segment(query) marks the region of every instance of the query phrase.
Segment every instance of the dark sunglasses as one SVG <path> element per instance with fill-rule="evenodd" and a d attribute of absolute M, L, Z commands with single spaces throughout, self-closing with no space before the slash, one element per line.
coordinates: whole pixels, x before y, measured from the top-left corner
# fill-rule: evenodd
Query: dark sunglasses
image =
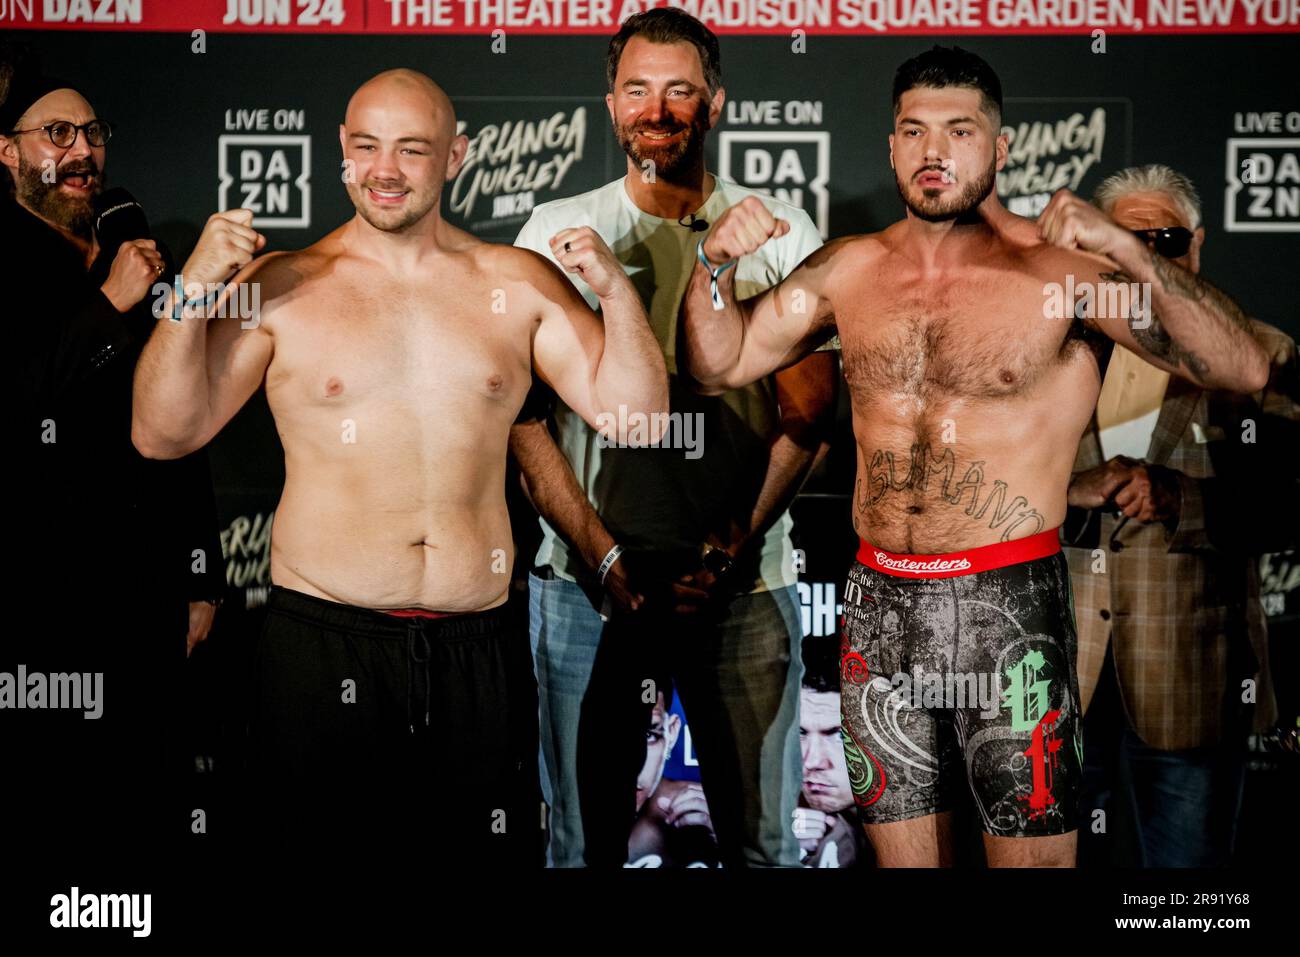
<path fill-rule="evenodd" d="M 112 126 L 106 121 L 97 119 L 81 125 L 74 124 L 69 121 L 59 121 L 40 127 L 24 130 L 13 130 L 10 135 L 45 131 L 53 144 L 59 148 L 67 148 L 72 146 L 81 130 L 85 130 L 87 141 L 91 147 L 102 147 L 111 139 Z"/>
<path fill-rule="evenodd" d="M 1166 258 L 1173 259 L 1179 258 L 1187 254 L 1193 238 L 1193 233 L 1184 227 L 1179 226 L 1156 229 L 1132 230 L 1135 235 L 1146 243 L 1153 245 L 1157 253 Z"/>

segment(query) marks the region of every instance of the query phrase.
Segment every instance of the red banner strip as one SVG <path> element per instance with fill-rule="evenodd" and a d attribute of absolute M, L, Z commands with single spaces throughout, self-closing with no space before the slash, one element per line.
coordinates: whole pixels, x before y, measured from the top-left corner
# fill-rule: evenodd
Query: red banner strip
<path fill-rule="evenodd" d="M 1091 36 L 1098 29 L 1110 34 L 1263 34 L 1300 32 L 1300 0 L 671 0 L 297 0 L 0 0 L 0 29 L 253 33 L 420 35 L 475 34 L 612 34 L 626 17 L 657 6 L 677 6 L 693 13 L 718 34 L 841 36 L 1022 34 Z"/>

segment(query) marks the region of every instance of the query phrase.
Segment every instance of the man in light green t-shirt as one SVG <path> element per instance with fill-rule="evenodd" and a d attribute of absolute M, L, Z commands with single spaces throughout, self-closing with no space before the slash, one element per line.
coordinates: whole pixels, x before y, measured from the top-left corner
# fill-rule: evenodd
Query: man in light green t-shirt
<path fill-rule="evenodd" d="M 711 829 L 725 866 L 799 866 L 799 847 L 792 823 L 802 779 L 798 723 L 801 631 L 787 507 L 813 465 L 834 409 L 835 356 L 824 352 L 754 384 L 716 397 L 698 395 L 676 365 L 677 317 L 701 236 L 724 210 L 756 192 L 715 177 L 704 169 L 704 136 L 721 115 L 723 100 L 716 36 L 678 9 L 658 9 L 630 18 L 612 41 L 607 64 L 611 118 L 628 160 L 627 175 L 591 192 L 539 206 L 515 243 L 552 257 L 548 240 L 558 227 L 591 226 L 610 245 L 641 294 L 670 376 L 671 430 L 656 449 L 612 448 L 561 402 L 550 421 L 523 421 L 512 430 L 511 446 L 542 521 L 543 539 L 530 580 L 530 625 L 541 707 L 541 776 L 551 813 L 549 860 L 554 866 L 615 865 L 626 862 L 628 833 L 635 819 L 636 774 L 644 763 L 647 717 L 657 697 L 675 686 L 682 699 L 708 805 L 667 812 L 675 827 Z M 777 283 L 822 242 L 806 212 L 769 197 L 759 197 L 792 226 L 789 233 L 738 263 L 736 282 L 752 296 Z M 595 305 L 581 276 L 572 275 L 576 288 Z"/>

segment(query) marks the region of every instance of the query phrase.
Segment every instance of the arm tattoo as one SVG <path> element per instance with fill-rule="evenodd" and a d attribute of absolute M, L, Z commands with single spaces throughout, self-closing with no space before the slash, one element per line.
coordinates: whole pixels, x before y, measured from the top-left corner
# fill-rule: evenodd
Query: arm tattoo
<path fill-rule="evenodd" d="M 1208 286 L 1193 273 L 1179 266 L 1157 253 L 1153 249 L 1149 251 L 1152 267 L 1164 291 L 1197 302 L 1204 300 L 1207 294 Z"/>
<path fill-rule="evenodd" d="M 1164 291 L 1200 303 L 1208 298 L 1212 307 L 1235 325 L 1245 331 L 1250 332 L 1249 321 L 1238 305 L 1229 297 L 1197 275 L 1150 250 L 1151 263 Z"/>
<path fill-rule="evenodd" d="M 1193 351 L 1182 347 L 1170 337 L 1158 317 L 1152 314 L 1150 324 L 1145 328 L 1132 328 L 1131 332 L 1135 341 L 1148 353 L 1174 366 L 1183 365 L 1198 382 L 1203 383 L 1209 372 L 1209 365 Z"/>
<path fill-rule="evenodd" d="M 1175 367 L 1183 366 L 1197 382 L 1204 382 L 1209 370 L 1208 363 L 1193 351 L 1180 345 L 1171 338 L 1156 314 L 1152 311 L 1149 324 L 1144 328 L 1134 325 L 1129 326 L 1135 343 L 1149 354 Z M 1201 301 L 1212 287 L 1200 281 L 1196 276 L 1151 251 L 1153 267 L 1165 291 L 1194 301 Z M 1136 281 L 1123 270 L 1099 273 L 1101 279 L 1111 282 L 1131 284 Z"/>

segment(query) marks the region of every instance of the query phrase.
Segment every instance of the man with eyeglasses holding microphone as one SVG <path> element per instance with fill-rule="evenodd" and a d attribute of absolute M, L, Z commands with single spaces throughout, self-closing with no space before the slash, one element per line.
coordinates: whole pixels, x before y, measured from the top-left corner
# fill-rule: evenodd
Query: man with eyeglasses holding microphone
<path fill-rule="evenodd" d="M 1228 864 L 1240 805 L 1248 734 L 1271 726 L 1277 712 L 1269 675 L 1266 628 L 1259 593 L 1258 554 L 1295 546 L 1300 522 L 1294 453 L 1300 433 L 1295 342 L 1275 327 L 1251 319 L 1252 332 L 1271 357 L 1270 380 L 1264 390 L 1249 396 L 1203 389 L 1154 367 L 1117 344 L 1110 355 L 1093 421 L 1082 438 L 1068 495 L 1069 513 L 1062 532 L 1071 571 L 1079 639 L 1078 672 L 1085 718 L 1080 863 L 1157 867 L 1204 867 Z M 1100 184 L 1093 203 L 1167 259 L 1197 274 L 1205 232 L 1194 184 L 1165 165 L 1120 170 Z M 1136 859 L 1119 853 L 1126 843 L 1135 845 Z"/>
<path fill-rule="evenodd" d="M 143 216 L 125 191 L 101 195 L 111 128 L 73 87 L 61 80 L 24 71 L 0 91 L 0 157 L 13 197 L 0 193 L 0 227 L 7 244 L 0 268 L 11 389 L 15 378 L 19 415 L 6 417 L 21 461 L 11 472 L 7 598 L 26 612 L 0 627 L 0 672 L 26 677 L 8 698 L 0 696 L 0 778 L 10 782 L 0 817 L 9 829 L 48 840 L 55 833 L 78 845 L 115 835 L 139 848 L 144 827 L 158 821 L 159 772 L 180 758 L 173 696 L 179 689 L 184 655 L 207 635 L 225 580 L 209 466 L 203 453 L 173 462 L 148 462 L 131 442 L 132 380 L 136 360 L 154 324 L 152 288 L 170 279 L 165 253 L 149 238 Z M 55 682 L 78 691 L 73 707 L 53 704 Z M 126 206 L 135 209 L 134 232 L 119 219 Z"/>

